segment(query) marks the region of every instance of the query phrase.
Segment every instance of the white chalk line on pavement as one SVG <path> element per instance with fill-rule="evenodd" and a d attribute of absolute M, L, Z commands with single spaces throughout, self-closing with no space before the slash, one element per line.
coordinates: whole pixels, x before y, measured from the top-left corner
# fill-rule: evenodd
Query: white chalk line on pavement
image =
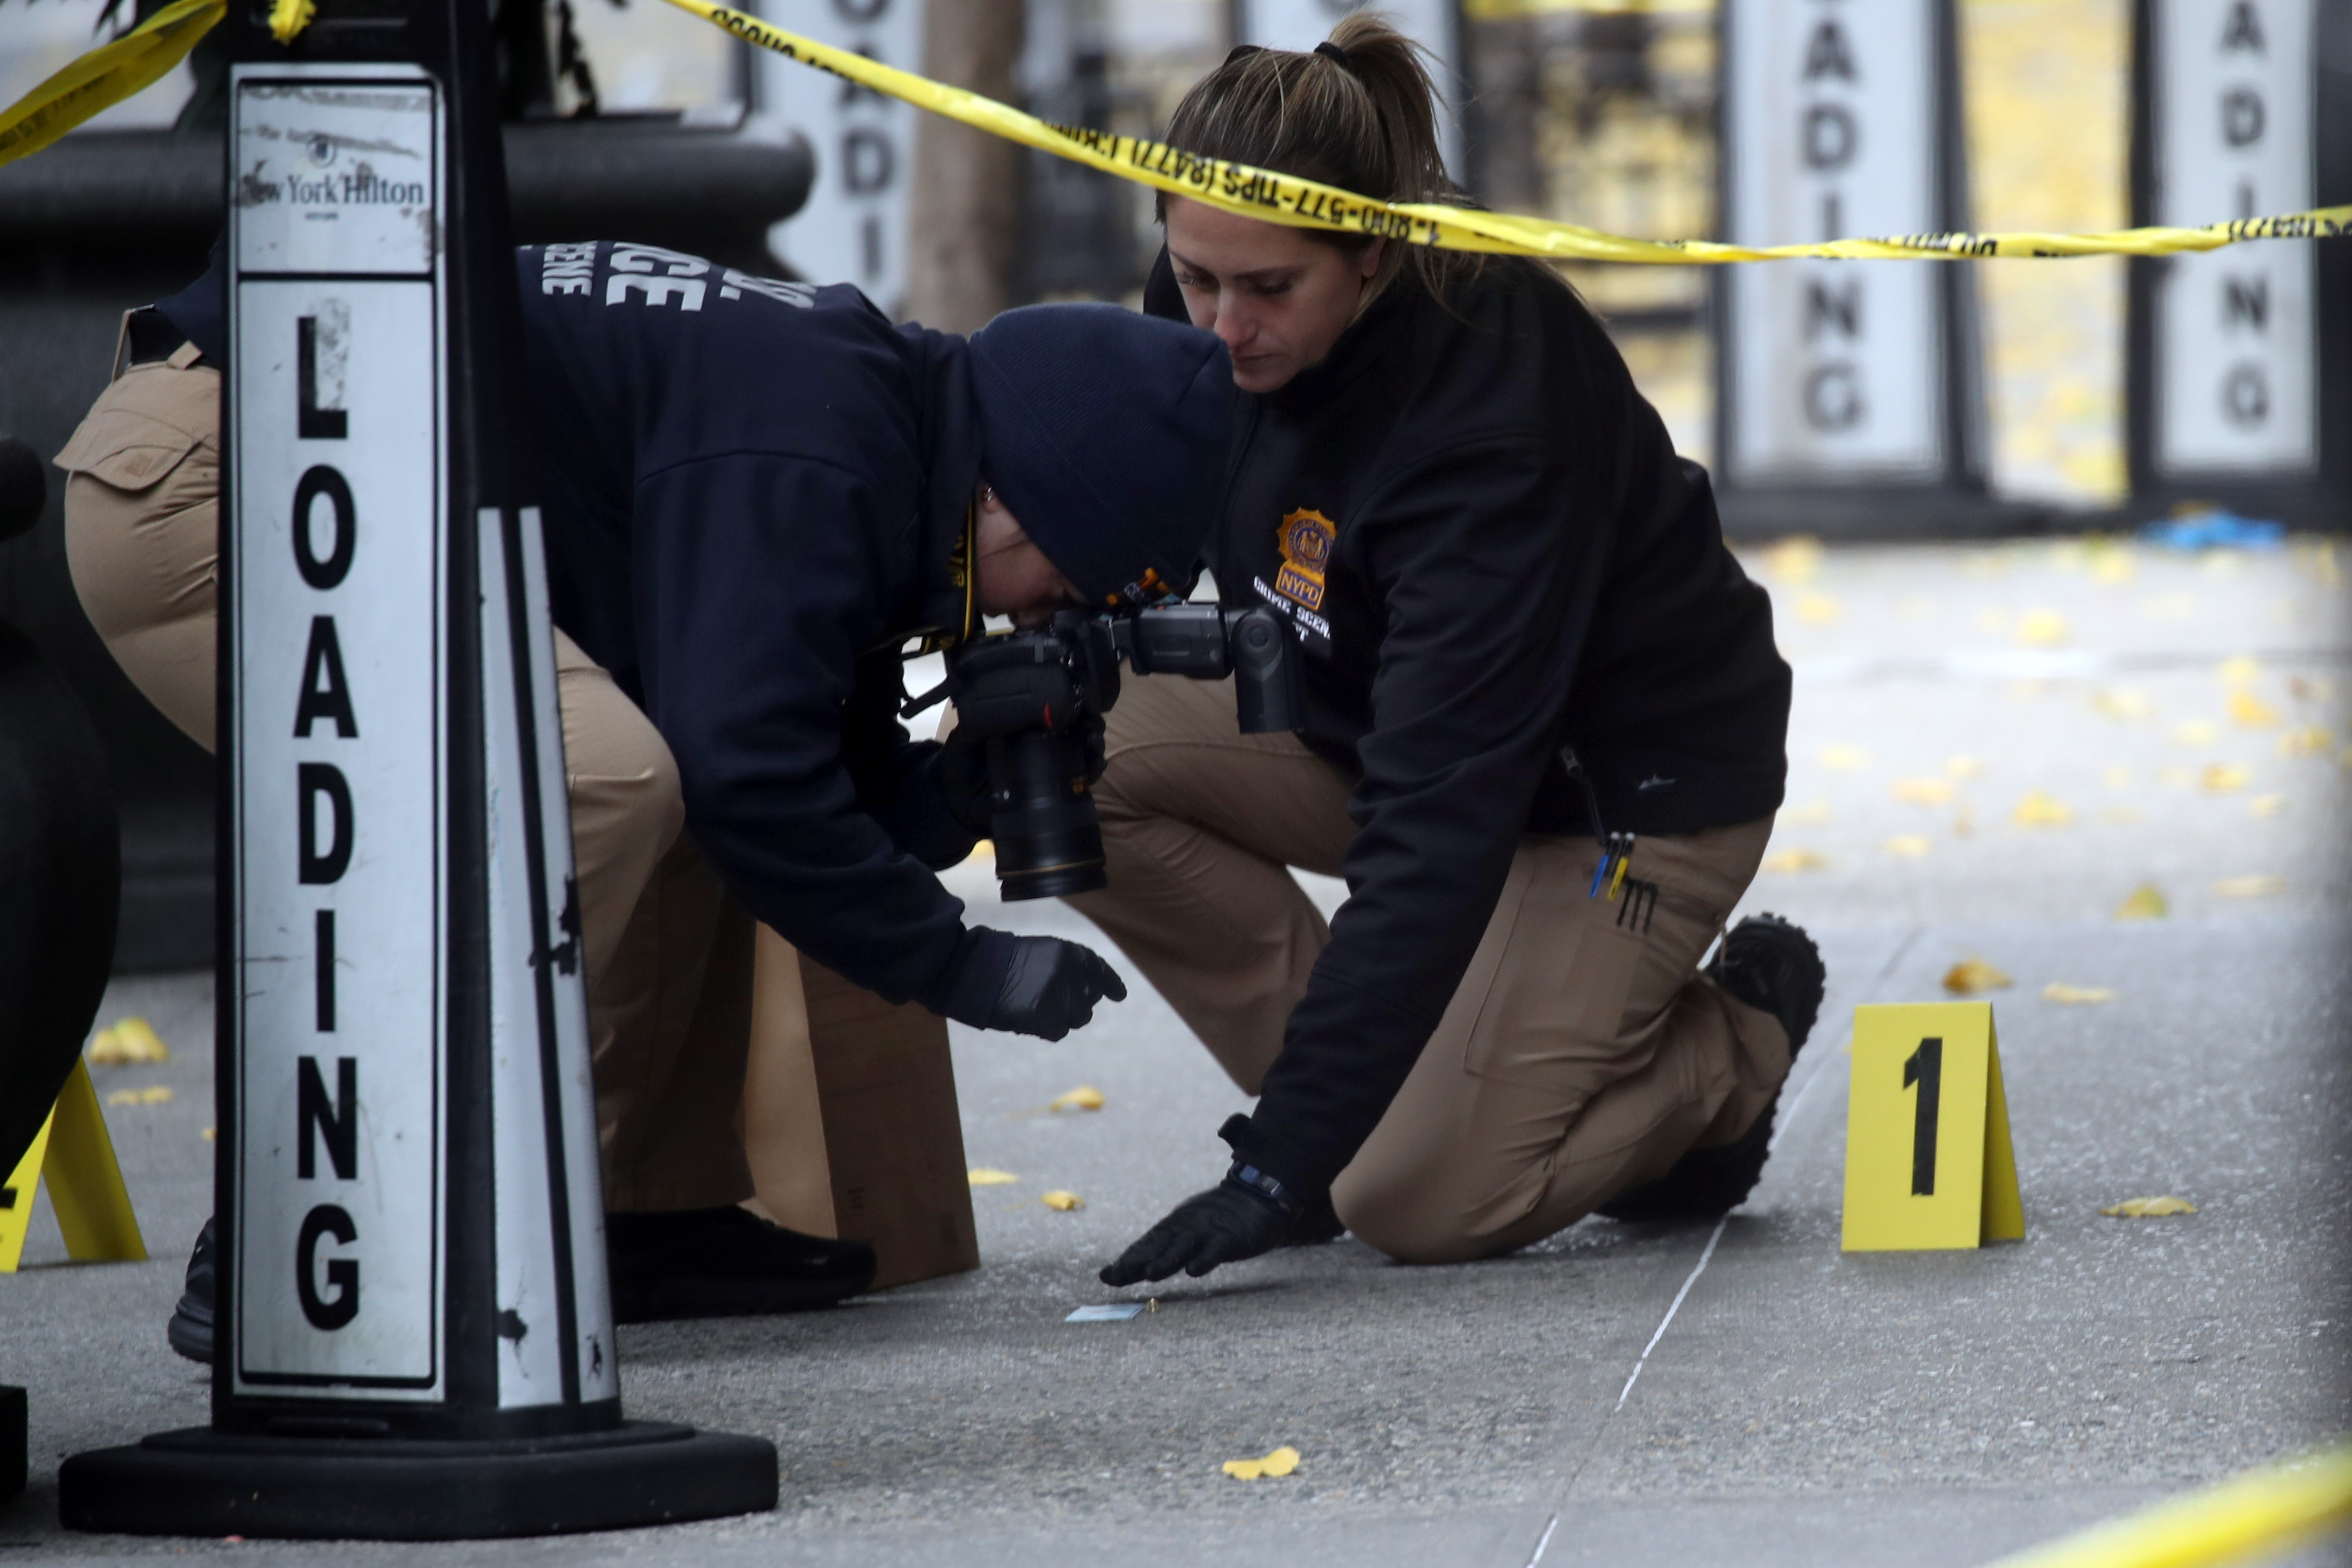
<path fill-rule="evenodd" d="M 1549 1519 L 1525 1568 L 1536 1568 L 1542 1559 L 1559 1522 L 1559 1515 L 1555 1512 Z"/>
<path fill-rule="evenodd" d="M 1683 1283 L 1628 1376 L 1612 1412 L 1622 1409 L 1653 1352 L 1663 1338 L 1696 1283 L 1707 1266 L 1731 1217 L 1727 1215 L 1718 1220 L 1693 1269 Z M 1794 1124 L 1815 1083 L 1829 1071 L 1829 1063 L 1843 1051 L 1817 1056 L 1815 1064 L 1777 1125 L 1768 1146 L 1768 1160 Z M 1874 994 L 1894 973 L 1926 929 L 1916 924 L 1898 944 L 1867 990 Z M 1539 1559 L 1543 1547 L 1539 1543 L 1537 1555 Z"/>
<path fill-rule="evenodd" d="M 1662 1338 L 1694 1285 L 1707 1265 L 1729 1221 L 1728 1214 L 1717 1222 L 1696 1264 L 1683 1284 L 1631 1373 L 1613 1409 L 1621 1411 L 1651 1353 Z"/>

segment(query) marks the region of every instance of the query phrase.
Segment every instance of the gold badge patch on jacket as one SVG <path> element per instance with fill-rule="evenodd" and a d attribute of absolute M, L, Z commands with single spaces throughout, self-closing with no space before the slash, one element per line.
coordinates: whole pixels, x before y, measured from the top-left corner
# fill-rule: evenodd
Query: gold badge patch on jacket
<path fill-rule="evenodd" d="M 1276 592 L 1308 609 L 1319 611 L 1325 594 L 1325 574 L 1336 534 L 1336 524 L 1318 510 L 1304 508 L 1283 515 L 1276 536 L 1283 561 L 1275 585 Z"/>

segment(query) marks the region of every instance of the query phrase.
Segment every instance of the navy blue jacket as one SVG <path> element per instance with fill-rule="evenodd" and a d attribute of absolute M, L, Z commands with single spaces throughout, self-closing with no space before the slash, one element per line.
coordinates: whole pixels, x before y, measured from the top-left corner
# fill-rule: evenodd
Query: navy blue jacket
<path fill-rule="evenodd" d="M 814 959 L 889 999 L 940 1002 L 963 933 L 962 906 L 931 874 L 970 850 L 971 837 L 921 813 L 907 777 L 932 748 L 910 744 L 897 720 L 901 645 L 914 637 L 962 635 L 967 614 L 966 508 L 979 470 L 979 427 L 963 339 L 892 323 L 852 287 L 782 284 L 651 246 L 600 243 L 526 247 L 518 254 L 554 618 L 641 705 L 671 747 L 683 782 L 688 829 L 750 911 Z"/>

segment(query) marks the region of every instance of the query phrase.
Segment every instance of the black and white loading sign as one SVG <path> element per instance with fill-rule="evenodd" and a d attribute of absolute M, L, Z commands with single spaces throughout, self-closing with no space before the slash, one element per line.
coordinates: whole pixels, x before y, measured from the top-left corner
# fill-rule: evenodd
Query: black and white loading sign
<path fill-rule="evenodd" d="M 1808 259 L 1723 269 L 1717 468 L 1726 491 L 1974 489 L 1981 486 L 1975 335 L 1965 265 Z M 1935 231 L 1958 226 L 1960 177 L 1949 0 L 1729 0 L 1724 10 L 1723 236 L 1737 244 L 1769 245 Z"/>
<path fill-rule="evenodd" d="M 446 703 L 443 253 L 436 240 L 443 117 L 436 83 L 416 72 L 333 66 L 239 75 L 234 97 L 239 183 L 232 268 L 235 381 L 232 661 L 237 693 L 230 754 L 237 889 L 236 1276 L 234 1387 L 241 1393 L 377 1389 L 383 1396 L 441 1398 L 445 1102 L 446 826 L 441 716 Z"/>
<path fill-rule="evenodd" d="M 2352 469 L 2352 454 L 2332 449 L 2328 432 L 2348 418 L 2346 368 L 2327 362 L 2352 330 L 2344 288 L 2341 263 L 2307 239 L 2249 244 L 2132 264 L 2130 457 L 2135 492 L 2144 510 L 2158 514 L 2181 499 L 2214 500 L 2303 526 L 2341 527 L 2349 516 L 2341 476 L 2330 479 L 2322 469 Z M 2135 222 L 2193 226 L 2304 210 L 2340 195 L 2352 154 L 2330 145 L 2321 79 L 2327 68 L 2320 34 L 2327 25 L 2352 35 L 2352 13 L 2312 0 L 2141 0 L 2136 10 Z M 2336 48 L 2352 58 L 2352 36 Z"/>
<path fill-rule="evenodd" d="M 273 41 L 257 7 L 231 8 L 221 679 L 226 849 L 220 971 L 220 1250 L 212 1426 L 72 1458 L 60 1471 L 60 1514 L 70 1527 L 156 1533 L 445 1539 L 609 1528 L 772 1508 L 776 1456 L 766 1442 L 623 1420 L 606 1278 L 583 961 L 544 560 L 522 424 L 518 306 L 486 8 L 477 0 L 328 0 L 291 47 Z"/>

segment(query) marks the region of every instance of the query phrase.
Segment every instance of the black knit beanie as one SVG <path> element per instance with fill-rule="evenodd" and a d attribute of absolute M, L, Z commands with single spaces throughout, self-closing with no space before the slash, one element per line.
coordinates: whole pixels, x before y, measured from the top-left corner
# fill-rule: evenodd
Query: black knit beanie
<path fill-rule="evenodd" d="M 982 471 L 1045 557 L 1092 601 L 1104 604 L 1151 571 L 1169 584 L 1188 584 L 1222 490 L 1235 396 L 1227 352 L 1213 333 L 1107 304 L 1068 303 L 1025 307 L 1002 313 L 970 340 L 982 433 Z"/>

